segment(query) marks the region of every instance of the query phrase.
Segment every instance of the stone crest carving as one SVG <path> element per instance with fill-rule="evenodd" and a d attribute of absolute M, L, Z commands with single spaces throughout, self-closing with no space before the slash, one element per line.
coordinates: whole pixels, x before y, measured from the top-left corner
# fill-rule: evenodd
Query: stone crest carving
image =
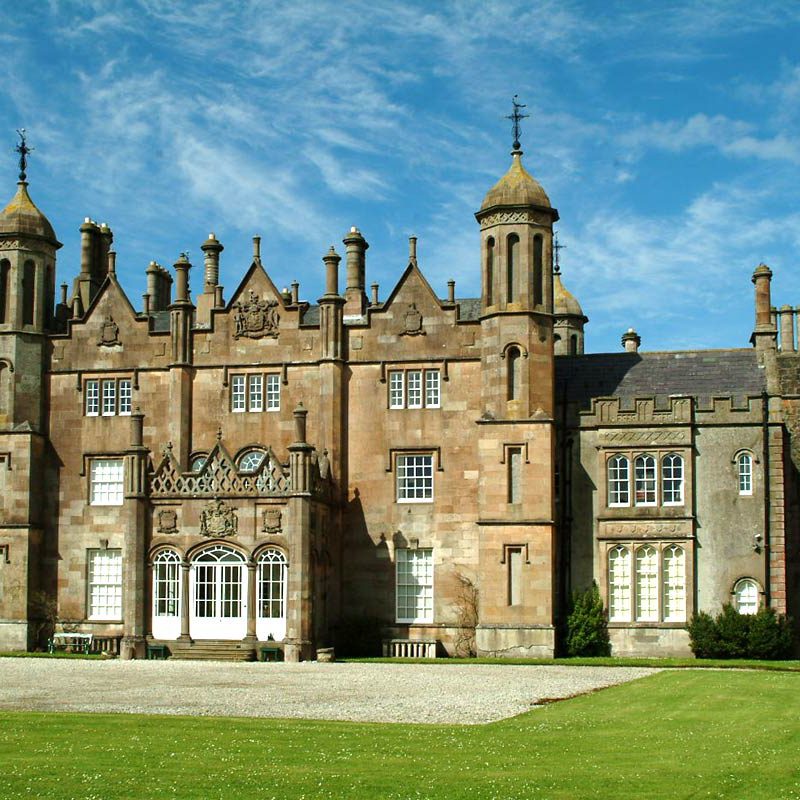
<path fill-rule="evenodd" d="M 249 300 L 234 304 L 235 313 L 234 320 L 235 326 L 234 339 L 242 337 L 257 339 L 266 337 L 277 338 L 279 334 L 279 325 L 280 317 L 277 311 L 277 300 L 260 300 L 254 291 L 249 290 Z"/>
<path fill-rule="evenodd" d="M 223 500 L 217 499 L 210 502 L 201 514 L 200 527 L 201 535 L 212 537 L 223 537 L 236 535 L 238 528 L 238 519 L 235 513 L 235 509 L 227 504 Z"/>
<path fill-rule="evenodd" d="M 280 534 L 282 531 L 282 513 L 280 509 L 276 508 L 271 508 L 264 510 L 262 517 L 262 532 L 270 534 Z"/>
<path fill-rule="evenodd" d="M 158 512 L 158 533 L 171 534 L 177 533 L 177 512 L 173 509 L 163 509 Z"/>
<path fill-rule="evenodd" d="M 422 326 L 423 318 L 421 314 L 416 307 L 416 303 L 411 303 L 408 308 L 404 316 L 404 329 L 400 335 L 426 335 Z"/>
<path fill-rule="evenodd" d="M 97 343 L 100 346 L 113 346 L 120 345 L 119 334 L 119 326 L 114 322 L 113 318 L 109 313 L 101 325 L 100 337 Z"/>

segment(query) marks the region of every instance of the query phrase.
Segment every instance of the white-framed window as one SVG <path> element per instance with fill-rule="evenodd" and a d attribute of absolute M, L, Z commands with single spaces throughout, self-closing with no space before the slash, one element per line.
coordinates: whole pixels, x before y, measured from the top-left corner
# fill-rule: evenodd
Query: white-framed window
<path fill-rule="evenodd" d="M 95 379 L 85 381 L 85 416 L 99 416 L 99 381 Z"/>
<path fill-rule="evenodd" d="M 737 465 L 738 483 L 739 494 L 745 496 L 751 496 L 753 493 L 753 456 L 748 452 L 742 452 L 738 454 L 736 461 Z"/>
<path fill-rule="evenodd" d="M 630 463 L 628 458 L 623 455 L 614 455 L 608 461 L 608 498 L 609 506 L 626 506 L 630 505 Z"/>
<path fill-rule="evenodd" d="M 122 616 L 122 551 L 118 549 L 88 550 L 88 619 L 97 620 L 120 620 Z"/>
<path fill-rule="evenodd" d="M 105 379 L 101 381 L 102 391 L 102 416 L 112 416 L 116 414 L 116 379 Z"/>
<path fill-rule="evenodd" d="M 736 582 L 733 589 L 734 607 L 738 610 L 740 614 L 749 615 L 753 615 L 757 613 L 760 605 L 760 589 L 758 584 L 753 578 L 742 578 Z"/>
<path fill-rule="evenodd" d="M 266 378 L 267 392 L 267 400 L 266 407 L 267 411 L 280 411 L 280 376 L 277 374 L 267 374 Z"/>
<path fill-rule="evenodd" d="M 676 453 L 670 453 L 662 458 L 662 501 L 664 505 L 683 505 L 684 501 L 684 465 L 682 456 Z"/>
<path fill-rule="evenodd" d="M 205 465 L 208 458 L 208 455 L 204 453 L 198 453 L 193 455 L 190 460 L 190 468 L 192 472 L 200 472 Z"/>
<path fill-rule="evenodd" d="M 397 502 L 403 503 L 424 502 L 433 502 L 433 454 L 399 454 L 396 458 L 396 472 Z"/>
<path fill-rule="evenodd" d="M 389 409 L 402 409 L 441 408 L 441 375 L 439 369 L 411 369 L 409 370 L 391 370 L 388 375 L 389 397 Z"/>
<path fill-rule="evenodd" d="M 132 410 L 132 383 L 130 379 L 119 379 L 118 384 L 118 411 L 119 415 L 130 415 Z"/>
<path fill-rule="evenodd" d="M 661 547 L 649 544 L 636 546 L 632 543 L 614 545 L 608 551 L 607 560 L 608 609 L 610 622 L 658 622 L 673 623 L 686 621 L 687 605 L 686 552 L 682 546 L 675 544 L 666 544 Z"/>
<path fill-rule="evenodd" d="M 656 505 L 657 492 L 656 463 L 656 459 L 651 455 L 647 454 L 643 454 L 636 457 L 634 461 L 635 496 L 635 505 L 640 506 L 649 506 Z"/>
<path fill-rule="evenodd" d="M 178 617 L 180 613 L 180 586 L 181 582 L 180 569 L 181 559 L 177 552 L 170 550 L 161 550 L 153 560 L 153 612 L 155 617 Z"/>
<path fill-rule="evenodd" d="M 396 551 L 396 614 L 397 622 L 419 623 L 433 622 L 433 550 L 428 548 L 411 549 L 399 547 Z"/>
<path fill-rule="evenodd" d="M 245 375 L 239 374 L 231 376 L 231 411 L 237 413 L 246 412 L 246 407 L 245 380 Z"/>
<path fill-rule="evenodd" d="M 241 472 L 255 472 L 261 465 L 266 455 L 264 451 L 260 450 L 249 450 L 239 458 L 238 467 Z"/>
<path fill-rule="evenodd" d="M 281 619 L 286 617 L 286 610 L 287 560 L 285 554 L 276 548 L 271 547 L 264 550 L 258 558 L 258 617 L 266 619 Z"/>
<path fill-rule="evenodd" d="M 103 506 L 122 505 L 124 489 L 123 479 L 124 475 L 122 458 L 111 458 L 107 459 L 95 458 L 90 461 L 90 505 Z"/>
<path fill-rule="evenodd" d="M 252 412 L 259 412 L 263 410 L 263 376 L 260 374 L 252 374 L 248 376 L 248 410 Z"/>

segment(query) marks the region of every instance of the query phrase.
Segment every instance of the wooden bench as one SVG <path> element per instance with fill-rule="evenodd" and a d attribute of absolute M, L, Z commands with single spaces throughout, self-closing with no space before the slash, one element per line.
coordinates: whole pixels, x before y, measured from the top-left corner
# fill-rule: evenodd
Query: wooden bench
<path fill-rule="evenodd" d="M 54 653 L 56 649 L 62 648 L 74 652 L 81 652 L 88 655 L 91 649 L 93 638 L 93 634 L 89 633 L 62 632 L 58 633 L 54 633 L 48 642 L 48 653 Z"/>
<path fill-rule="evenodd" d="M 430 658 L 432 659 L 437 657 L 437 640 L 433 639 L 392 639 L 383 641 L 383 656 L 393 658 Z"/>

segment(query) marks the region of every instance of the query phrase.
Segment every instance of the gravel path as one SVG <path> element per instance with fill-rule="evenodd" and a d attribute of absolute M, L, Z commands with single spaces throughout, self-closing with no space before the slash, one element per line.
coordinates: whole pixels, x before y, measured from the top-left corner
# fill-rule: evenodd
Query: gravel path
<path fill-rule="evenodd" d="M 552 666 L 396 664 L 240 663 L 186 661 L 106 661 L 0 658 L 0 710 L 15 710 L 137 713 L 296 718 L 385 722 L 480 724 L 517 715 L 547 700 L 572 696 L 643 677 L 657 669 Z"/>

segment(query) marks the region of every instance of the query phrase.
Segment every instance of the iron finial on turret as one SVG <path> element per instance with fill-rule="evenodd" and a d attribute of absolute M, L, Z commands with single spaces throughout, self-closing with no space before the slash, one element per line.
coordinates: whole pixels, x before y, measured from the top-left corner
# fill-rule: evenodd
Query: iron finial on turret
<path fill-rule="evenodd" d="M 560 274 L 560 250 L 567 249 L 567 246 L 563 245 L 559 243 L 558 235 L 556 232 L 554 235 L 553 252 L 554 250 L 554 274 Z"/>
<path fill-rule="evenodd" d="M 26 139 L 26 129 L 23 128 L 16 131 L 20 138 L 20 143 L 15 146 L 15 151 L 20 154 L 19 163 L 20 172 L 19 175 L 19 180 L 22 182 L 26 181 L 27 156 L 35 149 L 28 147 Z"/>
<path fill-rule="evenodd" d="M 513 110 L 511 115 L 507 115 L 506 118 L 512 120 L 513 126 L 513 137 L 514 135 L 513 148 L 513 152 L 521 152 L 520 137 L 520 123 L 521 119 L 529 117 L 531 115 L 520 113 L 520 109 L 527 107 L 526 104 L 522 104 L 517 101 L 518 95 L 515 94 L 512 100 Z"/>

